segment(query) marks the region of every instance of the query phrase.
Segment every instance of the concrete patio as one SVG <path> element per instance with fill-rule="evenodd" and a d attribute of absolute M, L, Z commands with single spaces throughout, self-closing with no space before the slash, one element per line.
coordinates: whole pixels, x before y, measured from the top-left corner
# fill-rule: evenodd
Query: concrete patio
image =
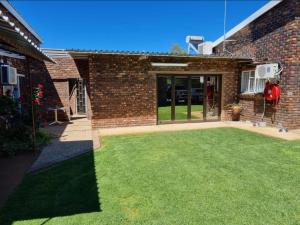
<path fill-rule="evenodd" d="M 38 158 L 33 164 L 29 171 L 29 172 L 33 172 L 38 170 L 43 169 L 68 159 L 73 158 L 97 148 L 100 147 L 99 138 L 97 132 L 93 131 L 91 127 L 90 121 L 85 118 L 77 118 L 58 126 L 50 126 L 44 129 L 55 137 L 48 146 L 45 147 Z"/>

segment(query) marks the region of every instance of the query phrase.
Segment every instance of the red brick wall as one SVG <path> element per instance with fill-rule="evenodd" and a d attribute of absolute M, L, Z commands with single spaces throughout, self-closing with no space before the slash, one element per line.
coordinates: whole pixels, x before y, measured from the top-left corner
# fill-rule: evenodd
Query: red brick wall
<path fill-rule="evenodd" d="M 92 123 L 93 127 L 108 127 L 156 124 L 157 119 L 156 112 L 157 103 L 156 80 L 156 75 L 168 71 L 171 75 L 172 72 L 188 74 L 189 71 L 209 74 L 218 73 L 222 74 L 223 79 L 223 98 L 222 106 L 231 103 L 236 99 L 237 82 L 237 75 L 239 72 L 238 64 L 233 60 L 213 59 L 186 57 L 172 57 L 154 56 L 132 55 L 106 54 L 95 54 L 90 56 L 89 61 L 90 87 L 90 93 L 92 114 Z M 150 62 L 165 62 L 174 63 L 178 62 L 182 63 L 187 62 L 189 67 L 152 68 Z"/>
<path fill-rule="evenodd" d="M 70 99 L 69 92 L 72 90 L 69 90 L 69 79 L 73 79 L 82 78 L 88 82 L 88 72 L 89 74 L 88 61 L 86 60 L 75 60 L 70 57 L 61 57 L 59 58 L 53 58 L 57 64 L 47 62 L 43 63 L 35 62 L 34 61 L 32 70 L 35 77 L 36 82 L 43 83 L 45 87 L 45 104 L 44 111 L 47 111 L 47 108 L 57 106 L 61 107 L 65 107 L 66 113 L 59 112 L 59 119 L 61 120 L 69 118 L 71 114 L 75 112 L 76 94 L 76 89 L 74 94 Z M 90 118 L 90 109 L 87 115 Z M 50 117 L 53 118 L 53 115 Z M 89 94 L 89 88 L 88 91 Z M 48 117 L 49 120 L 49 114 Z"/>
<path fill-rule="evenodd" d="M 61 111 L 59 113 L 59 120 L 66 120 L 70 116 L 70 112 L 69 93 L 68 95 L 69 89 L 67 79 L 52 79 L 52 75 L 49 72 L 45 63 L 32 59 L 29 60 L 30 65 L 31 73 L 33 81 L 33 87 L 40 83 L 44 85 L 44 102 L 42 106 L 42 111 L 45 119 L 49 120 L 53 120 L 53 112 L 47 110 L 51 107 L 65 107 L 66 111 L 65 113 Z"/>
<path fill-rule="evenodd" d="M 233 42 L 227 42 L 226 49 L 231 52 L 236 56 L 251 56 L 255 61 L 264 62 L 277 62 L 281 64 L 283 68 L 281 76 L 281 84 L 282 92 L 281 101 L 278 109 L 275 114 L 276 119 L 273 125 L 280 123 L 289 128 L 300 128 L 300 92 L 299 88 L 300 82 L 300 48 L 299 44 L 300 40 L 300 23 L 299 19 L 300 11 L 300 2 L 296 0 L 285 0 L 244 28 L 228 39 L 236 40 Z M 251 98 L 242 96 L 239 102 L 244 106 L 244 110 L 242 120 L 258 121 L 261 117 L 261 113 L 255 112 L 254 107 L 254 97 Z M 214 49 L 218 53 L 222 53 L 222 43 Z M 266 115 L 265 120 L 272 126 L 271 115 Z M 261 101 L 260 107 L 263 105 Z"/>
<path fill-rule="evenodd" d="M 92 111 L 92 125 L 95 127 L 107 127 L 133 125 L 137 125 L 156 124 L 156 88 L 155 90 L 156 82 L 155 76 L 147 74 L 147 63 L 143 60 L 139 60 L 139 56 L 133 56 L 129 57 L 124 55 L 91 55 L 89 61 L 90 87 L 91 94 L 90 98 Z"/>

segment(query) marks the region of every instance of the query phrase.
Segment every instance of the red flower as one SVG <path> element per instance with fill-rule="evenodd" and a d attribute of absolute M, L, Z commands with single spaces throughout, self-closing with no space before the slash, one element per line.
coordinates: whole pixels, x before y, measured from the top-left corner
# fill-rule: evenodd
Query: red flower
<path fill-rule="evenodd" d="M 37 94 L 38 97 L 43 97 L 43 92 L 41 91 L 40 90 Z"/>
<path fill-rule="evenodd" d="M 41 84 L 39 84 L 36 86 L 40 89 L 44 88 L 45 87 Z"/>
<path fill-rule="evenodd" d="M 41 104 L 40 99 L 39 100 L 38 98 L 34 100 L 34 104 L 36 105 L 40 105 Z"/>

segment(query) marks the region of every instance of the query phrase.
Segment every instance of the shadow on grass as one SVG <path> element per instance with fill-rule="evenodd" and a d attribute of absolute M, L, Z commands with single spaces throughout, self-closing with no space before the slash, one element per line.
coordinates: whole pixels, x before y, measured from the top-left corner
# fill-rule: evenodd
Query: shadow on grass
<path fill-rule="evenodd" d="M 82 156 L 59 164 L 58 165 L 43 171 L 28 175 L 10 198 L 0 214 L 0 225 L 8 224 L 10 225 L 17 221 L 41 219 L 39 224 L 45 224 L 54 217 L 68 216 L 81 213 L 100 212 L 101 210 L 94 161 L 94 154 L 92 150 Z"/>

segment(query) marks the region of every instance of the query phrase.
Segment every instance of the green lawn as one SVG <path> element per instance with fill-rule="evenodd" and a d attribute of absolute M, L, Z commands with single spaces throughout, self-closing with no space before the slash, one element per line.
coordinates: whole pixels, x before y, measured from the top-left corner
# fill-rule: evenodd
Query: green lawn
<path fill-rule="evenodd" d="M 69 224 L 76 225 L 119 225 L 123 224 L 136 225 L 152 224 L 163 225 L 183 225 L 187 224 L 208 225 L 300 225 L 300 142 L 295 141 L 291 142 L 274 139 L 245 131 L 229 128 L 201 130 L 107 137 L 101 139 L 103 146 L 101 150 L 61 164 L 46 171 L 33 175 L 28 175 L 24 181 L 15 192 L 4 209 L 0 214 L 0 224 L 19 224 L 30 225 L 34 224 L 59 225 Z"/>
<path fill-rule="evenodd" d="M 171 106 L 165 106 L 161 107 L 158 107 L 158 117 L 159 121 L 171 120 Z M 175 107 L 175 119 L 178 120 L 186 120 L 187 118 L 187 106 L 185 105 L 180 105 Z M 192 105 L 191 110 L 193 112 L 203 112 L 203 105 Z M 191 119 L 197 119 L 197 117 L 192 115 Z"/>

